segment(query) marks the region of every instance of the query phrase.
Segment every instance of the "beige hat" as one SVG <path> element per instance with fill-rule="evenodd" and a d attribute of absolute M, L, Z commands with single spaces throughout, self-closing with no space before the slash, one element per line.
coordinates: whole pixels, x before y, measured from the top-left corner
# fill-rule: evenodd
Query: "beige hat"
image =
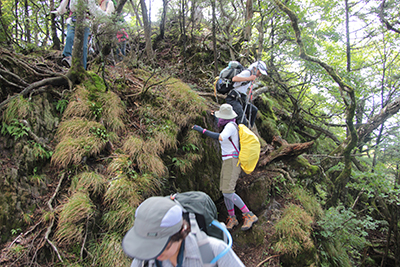
<path fill-rule="evenodd" d="M 237 117 L 237 115 L 230 104 L 222 104 L 220 107 L 219 111 L 217 111 L 216 110 L 215 115 L 217 118 L 226 119 L 232 119 Z"/>

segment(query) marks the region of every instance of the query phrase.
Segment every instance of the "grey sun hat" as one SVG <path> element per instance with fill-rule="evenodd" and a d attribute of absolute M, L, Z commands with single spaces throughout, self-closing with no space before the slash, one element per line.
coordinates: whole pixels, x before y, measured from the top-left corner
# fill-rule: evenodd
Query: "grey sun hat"
<path fill-rule="evenodd" d="M 216 110 L 215 115 L 217 118 L 226 119 L 232 119 L 237 117 L 237 115 L 230 104 L 222 104 L 220 107 L 219 111 L 217 111 Z"/>
<path fill-rule="evenodd" d="M 169 198 L 161 197 L 152 197 L 145 200 L 136 210 L 134 226 L 127 232 L 122 241 L 122 246 L 124 251 L 129 257 L 144 260 L 148 260 L 156 258 L 164 249 L 168 243 L 171 236 L 179 232 L 181 229 L 183 221 L 182 216 L 182 208 Z"/>

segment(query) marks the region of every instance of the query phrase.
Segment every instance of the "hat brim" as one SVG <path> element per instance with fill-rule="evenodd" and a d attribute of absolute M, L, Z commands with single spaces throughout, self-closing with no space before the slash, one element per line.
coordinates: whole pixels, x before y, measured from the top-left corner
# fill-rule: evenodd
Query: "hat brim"
<path fill-rule="evenodd" d="M 128 256 L 132 258 L 136 258 L 140 260 L 147 260 L 154 259 L 162 253 L 169 241 L 170 237 L 168 236 L 161 238 L 155 239 L 151 239 L 145 238 L 135 233 L 134 226 L 125 235 L 122 241 L 122 247 L 124 251 Z"/>
<path fill-rule="evenodd" d="M 262 69 L 259 68 L 259 72 L 260 70 L 261 74 L 266 75 L 268 75 L 266 71 Z"/>
<path fill-rule="evenodd" d="M 215 115 L 217 118 L 226 119 L 233 119 L 237 117 L 237 115 L 232 109 L 232 114 L 221 114 L 221 112 L 220 111 L 216 111 L 215 114 Z"/>

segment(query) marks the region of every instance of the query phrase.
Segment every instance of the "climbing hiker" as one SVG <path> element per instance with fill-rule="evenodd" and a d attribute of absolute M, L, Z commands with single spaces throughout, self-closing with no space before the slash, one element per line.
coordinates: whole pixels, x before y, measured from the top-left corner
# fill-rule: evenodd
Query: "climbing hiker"
<path fill-rule="evenodd" d="M 118 41 L 115 53 L 118 61 L 122 61 L 123 59 L 126 55 L 126 44 L 129 38 L 129 36 L 128 34 L 123 27 L 125 21 L 122 17 L 117 23 L 117 24 L 119 27 L 119 29 L 116 36 Z"/>
<path fill-rule="evenodd" d="M 236 123 L 237 115 L 230 104 L 222 104 L 218 112 L 217 110 L 214 115 L 218 118 L 218 127 L 223 130 L 219 133 L 213 132 L 196 125 L 191 128 L 195 130 L 219 141 L 221 146 L 222 156 L 223 161 L 220 176 L 220 190 L 222 191 L 224 198 L 224 202 L 228 211 L 228 216 L 226 225 L 227 229 L 231 230 L 239 223 L 236 217 L 234 207 L 236 205 L 240 209 L 243 214 L 244 223 L 241 229 L 245 231 L 251 228 L 254 223 L 258 221 L 258 217 L 251 212 L 240 197 L 240 196 L 235 193 L 235 189 L 237 181 L 241 172 L 241 168 L 238 164 L 238 153 L 235 149 L 239 147 L 239 137 L 238 128 Z"/>
<path fill-rule="evenodd" d="M 248 68 L 232 78 L 233 83 L 233 89 L 228 94 L 225 101 L 232 106 L 234 111 L 237 113 L 238 117 L 237 116 L 238 123 L 242 123 L 251 129 L 254 125 L 254 124 L 258 110 L 258 108 L 250 102 L 250 97 L 247 93 L 249 88 L 251 88 L 252 84 L 256 78 L 262 75 L 267 75 L 267 69 L 266 64 L 262 61 L 256 61 L 248 67 Z M 250 124 L 246 116 L 246 115 L 249 116 Z M 246 112 L 243 111 L 246 110 Z"/>
<path fill-rule="evenodd" d="M 65 46 L 63 51 L 63 55 L 62 64 L 67 67 L 71 67 L 72 54 L 72 50 L 74 42 L 75 31 L 76 13 L 78 9 L 78 0 L 63 0 L 57 10 L 50 12 L 58 16 L 63 15 L 69 11 L 69 16 L 66 22 L 67 26 L 67 33 Z M 84 69 L 86 69 L 87 65 L 88 46 L 89 32 L 89 21 L 87 17 L 84 22 L 85 24 L 84 33 L 83 52 L 83 56 L 82 61 Z M 92 16 L 96 17 L 100 16 L 107 15 L 99 6 L 97 6 L 94 0 L 88 0 L 88 11 Z"/>
<path fill-rule="evenodd" d="M 156 196 L 147 199 L 136 209 L 134 226 L 128 231 L 123 239 L 122 244 L 123 250 L 129 257 L 134 258 L 131 264 L 131 267 L 147 266 L 152 267 L 173 267 L 177 266 L 186 267 L 198 267 L 203 266 L 204 251 L 200 249 L 204 243 L 199 243 L 197 237 L 191 233 L 191 224 L 183 219 L 183 211 L 180 205 L 169 198 Z M 206 241 L 210 244 L 205 247 L 209 249 L 208 253 L 212 256 L 227 252 L 215 262 L 218 267 L 244 267 L 244 265 L 231 248 L 227 249 L 227 245 L 223 240 L 208 236 Z"/>

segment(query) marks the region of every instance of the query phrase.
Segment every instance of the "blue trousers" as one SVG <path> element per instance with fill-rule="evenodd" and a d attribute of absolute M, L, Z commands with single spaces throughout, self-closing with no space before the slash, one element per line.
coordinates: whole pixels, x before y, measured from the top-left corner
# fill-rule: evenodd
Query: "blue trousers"
<path fill-rule="evenodd" d="M 65 57 L 72 56 L 72 50 L 74 41 L 75 31 L 75 26 L 73 25 L 68 24 L 67 27 L 67 33 L 65 46 L 63 52 L 63 56 Z M 83 54 L 83 66 L 86 71 L 87 59 L 88 41 L 89 33 L 90 31 L 88 27 L 85 27 L 84 32 Z"/>

